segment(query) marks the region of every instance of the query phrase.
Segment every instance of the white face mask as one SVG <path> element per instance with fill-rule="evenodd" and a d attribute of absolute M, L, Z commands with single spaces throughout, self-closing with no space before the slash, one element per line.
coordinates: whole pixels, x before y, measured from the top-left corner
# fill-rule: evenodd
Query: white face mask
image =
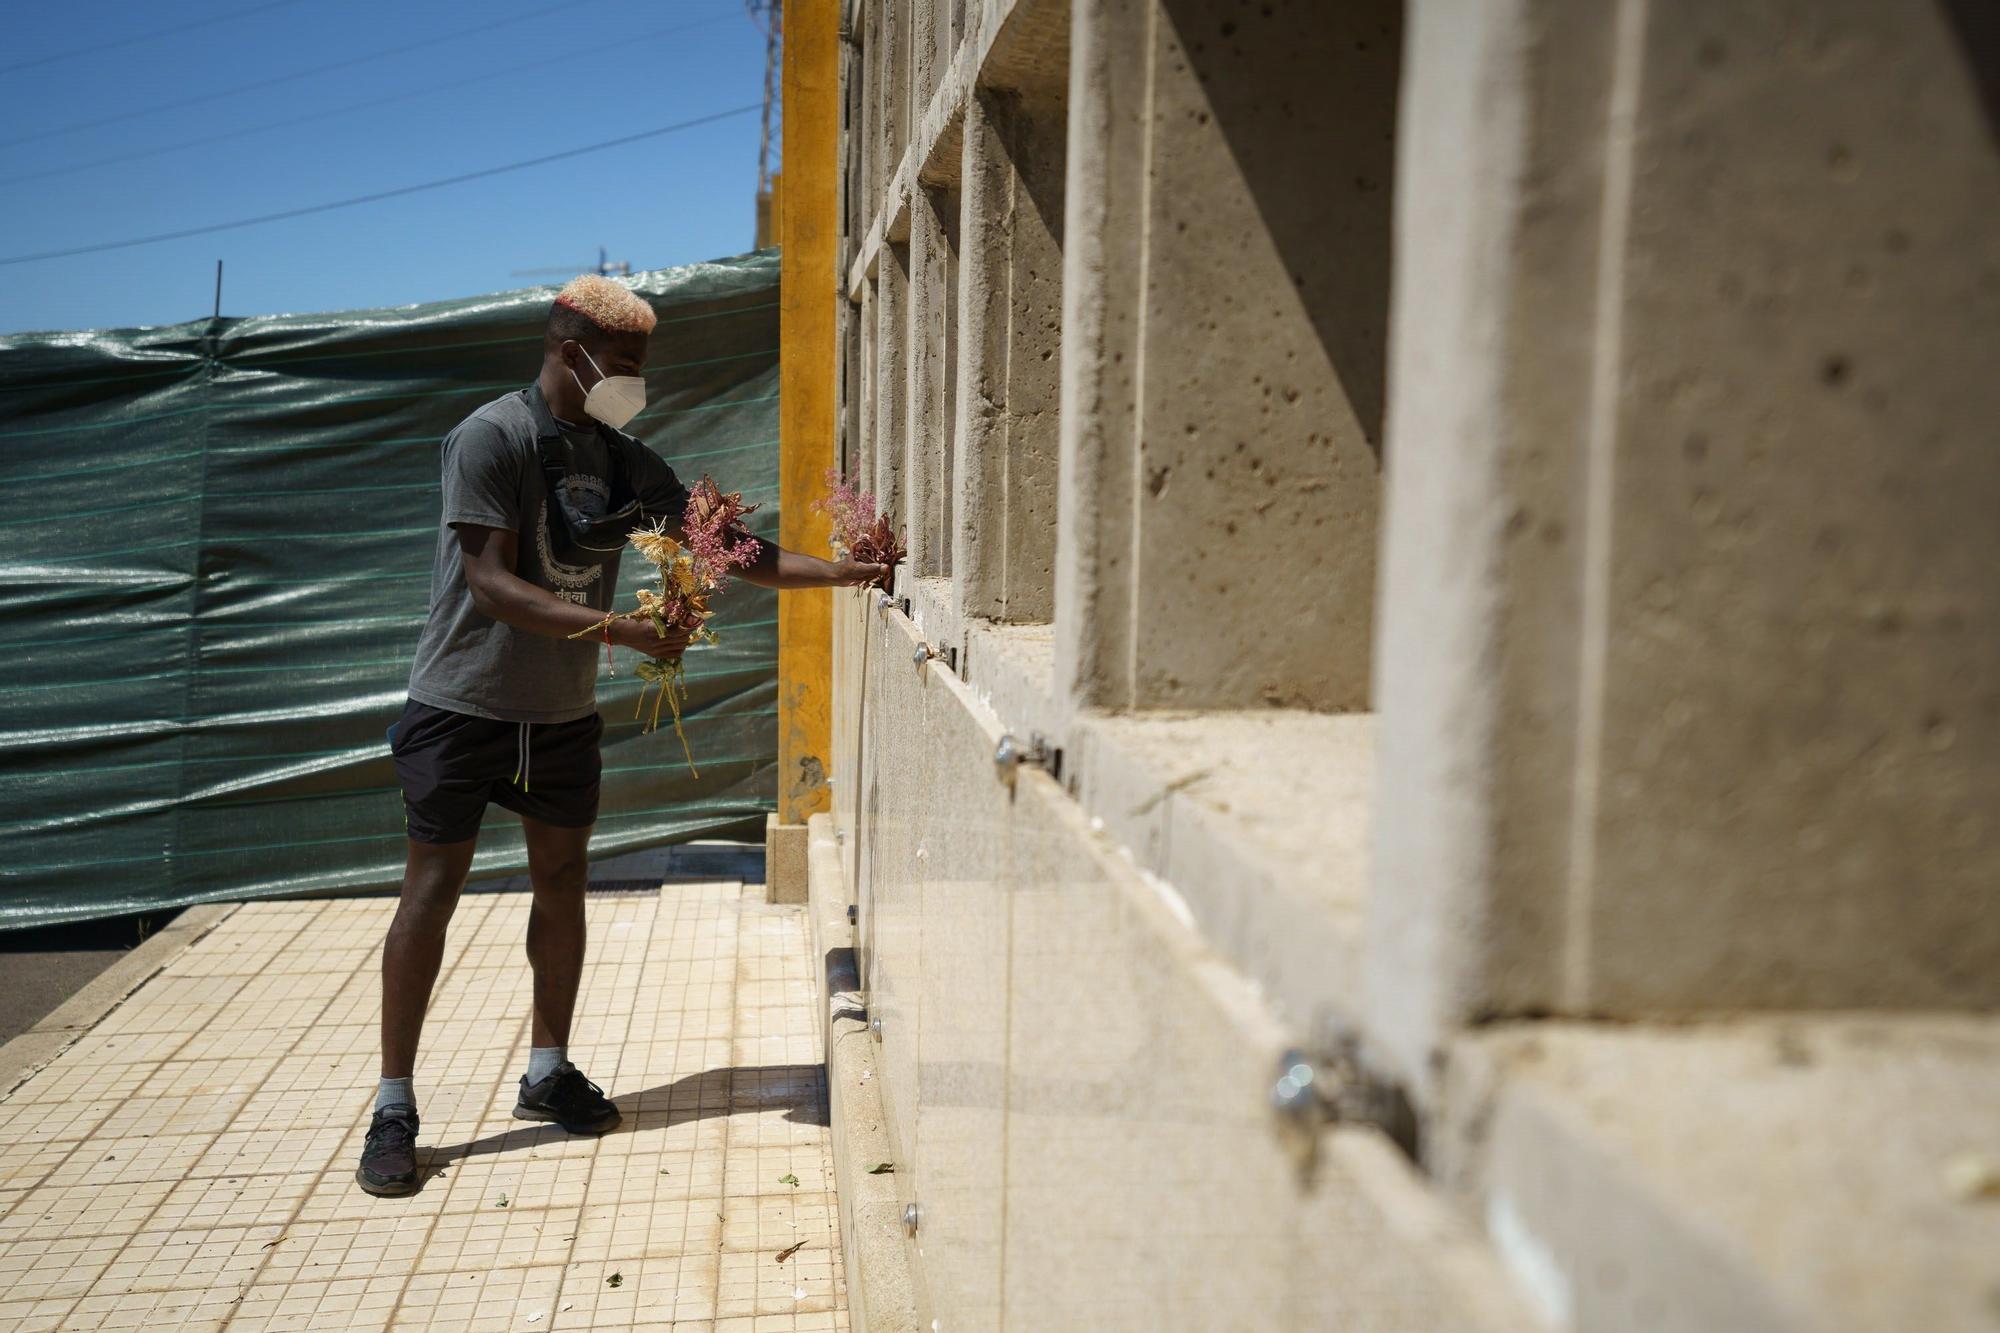
<path fill-rule="evenodd" d="M 646 389 L 643 379 L 637 376 L 605 376 L 588 352 L 580 347 L 587 359 L 600 376 L 599 381 L 587 390 L 583 409 L 592 417 L 615 429 L 621 429 L 645 407 Z M 572 377 L 582 389 L 581 381 L 571 369 Z"/>

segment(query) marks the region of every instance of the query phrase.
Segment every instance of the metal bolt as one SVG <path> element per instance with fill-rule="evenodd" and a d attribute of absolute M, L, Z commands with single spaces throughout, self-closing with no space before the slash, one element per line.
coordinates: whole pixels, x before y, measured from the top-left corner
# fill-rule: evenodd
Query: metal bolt
<path fill-rule="evenodd" d="M 1270 1102 L 1277 1115 L 1280 1136 L 1302 1178 L 1310 1178 L 1317 1165 L 1319 1136 L 1326 1123 L 1333 1118 L 1314 1065 L 1304 1052 L 1292 1048 L 1280 1057 L 1278 1075 L 1270 1091 Z"/>
<path fill-rule="evenodd" d="M 1322 1129 L 1331 1124 L 1366 1124 L 1374 1126 L 1414 1157 L 1416 1142 L 1415 1114 L 1401 1088 L 1373 1074 L 1366 1064 L 1358 1037 L 1337 1022 L 1327 1026 L 1318 1049 L 1288 1049 L 1280 1058 L 1270 1097 L 1281 1136 L 1303 1178 L 1310 1179 L 1317 1167 Z"/>
<path fill-rule="evenodd" d="M 903 1223 L 907 1236 L 915 1237 L 920 1229 L 921 1213 L 919 1206 L 916 1202 L 910 1202 L 903 1211 Z"/>
<path fill-rule="evenodd" d="M 1272 1089 L 1271 1098 L 1273 1107 L 1280 1112 L 1295 1115 L 1311 1110 L 1316 1112 L 1322 1104 L 1315 1086 L 1317 1075 L 1313 1065 L 1301 1052 L 1293 1050 L 1285 1053 L 1280 1062 L 1280 1073 Z"/>
<path fill-rule="evenodd" d="M 1023 757 L 1019 744 L 1010 732 L 1001 736 L 995 748 L 993 759 L 998 779 L 1011 788 L 1014 784 L 1018 767 Z"/>

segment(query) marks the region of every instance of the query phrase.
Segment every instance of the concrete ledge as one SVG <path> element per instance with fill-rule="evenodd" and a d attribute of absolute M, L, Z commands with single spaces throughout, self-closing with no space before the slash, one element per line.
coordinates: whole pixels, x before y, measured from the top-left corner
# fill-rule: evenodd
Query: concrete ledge
<path fill-rule="evenodd" d="M 869 1175 L 868 1166 L 893 1159 L 880 1094 L 880 1079 L 855 965 L 854 945 L 831 816 L 816 813 L 808 824 L 809 916 L 815 954 L 823 964 L 814 977 L 820 989 L 818 1013 L 825 1052 L 832 1149 L 852 1333 L 917 1333 L 923 1305 L 915 1268 L 901 1232 L 902 1203 L 894 1174 Z"/>
<path fill-rule="evenodd" d="M 1273 709 L 1264 711 L 1125 715 L 1079 714 L 1066 730 L 1066 781 L 1112 839 L 1127 848 L 1140 868 L 1172 882 L 1217 950 L 1259 985 L 1282 1019 L 1308 1033 L 1330 1016 L 1355 1029 L 1362 1025 L 1362 959 L 1374 800 L 1374 717 L 1369 714 L 1329 714 Z"/>
<path fill-rule="evenodd" d="M 1462 1040 L 1451 1048 L 1444 1119 L 1432 1153 L 1439 1175 L 1484 1217 L 1496 1250 L 1557 1328 L 1644 1328 L 1659 1332 L 1910 1329 L 1990 1333 L 2000 1306 L 2000 1204 L 1973 1169 L 2000 1161 L 2000 1017 L 1799 1016 L 1672 1026 L 1520 1024 Z"/>
<path fill-rule="evenodd" d="M 238 903 L 213 903 L 187 908 L 172 923 L 125 954 L 35 1025 L 0 1048 L 0 1096 L 5 1096 L 41 1069 L 77 1039 L 119 1006 L 123 1001 L 236 910 Z"/>
<path fill-rule="evenodd" d="M 1324 1147 L 1330 1161 L 1366 1208 L 1369 1224 L 1382 1232 L 1386 1245 L 1419 1257 L 1424 1275 L 1442 1294 L 1442 1303 L 1451 1313 L 1453 1333 L 1525 1333 L 1537 1325 L 1517 1285 L 1509 1279 L 1486 1240 L 1444 1199 L 1387 1137 L 1371 1128 L 1341 1126 L 1327 1131 Z"/>

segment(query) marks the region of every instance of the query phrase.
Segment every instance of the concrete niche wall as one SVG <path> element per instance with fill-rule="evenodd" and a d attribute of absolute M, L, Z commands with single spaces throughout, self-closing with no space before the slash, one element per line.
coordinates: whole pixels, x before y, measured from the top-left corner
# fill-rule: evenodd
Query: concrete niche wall
<path fill-rule="evenodd" d="M 881 508 L 907 524 L 908 408 L 908 380 L 910 281 L 907 210 L 904 212 L 904 235 L 881 245 L 877 253 L 876 276 L 872 284 L 876 323 L 873 350 L 875 376 L 874 415 L 873 487 Z"/>
<path fill-rule="evenodd" d="M 1381 658 L 1381 809 L 1369 957 L 1375 1016 L 1415 1071 L 1454 1023 L 1505 1013 L 1676 1014 L 1746 1007 L 1989 1007 L 2000 1003 L 2000 814 L 2000 459 L 1992 434 L 2000 415 L 2000 170 L 1990 92 L 1997 73 L 1942 4 L 1905 4 L 1427 0 L 1415 6 L 1397 235 L 1398 309 Z"/>
<path fill-rule="evenodd" d="M 961 269 L 956 492 L 959 499 L 952 540 L 960 613 L 1010 622 L 1048 621 L 1054 610 L 1062 340 L 1063 215 L 1068 111 L 1069 11 L 1066 3 L 1041 4 L 1009 28 L 965 110 L 962 147 L 964 262 Z"/>
<path fill-rule="evenodd" d="M 1058 584 L 1059 682 L 1083 704 L 1117 708 L 1289 706 L 1350 711 L 1368 707 L 1388 291 L 1391 181 L 1402 17 L 1400 0 L 1247 5 L 1231 0 L 1078 0 L 1074 14 L 1062 440 L 1063 496 Z"/>

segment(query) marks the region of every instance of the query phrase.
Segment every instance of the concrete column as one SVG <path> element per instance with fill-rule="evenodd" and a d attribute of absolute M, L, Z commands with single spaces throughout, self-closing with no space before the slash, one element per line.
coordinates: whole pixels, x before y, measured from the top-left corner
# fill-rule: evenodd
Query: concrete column
<path fill-rule="evenodd" d="M 865 58 L 856 41 L 844 40 L 841 47 L 842 125 L 839 215 L 843 231 L 843 244 L 839 259 L 838 280 L 844 293 L 848 267 L 852 263 L 870 220 L 862 215 L 867 194 L 863 156 L 866 138 Z"/>
<path fill-rule="evenodd" d="M 881 42 L 884 78 L 881 86 L 884 103 L 881 179 L 885 187 L 895 174 L 908 145 L 915 116 L 921 114 L 921 109 L 913 112 L 911 91 L 913 7 L 928 0 L 881 0 L 883 15 Z"/>
<path fill-rule="evenodd" d="M 776 220 L 782 249 L 780 468 L 779 541 L 791 550 L 824 551 L 829 541 L 828 522 L 811 504 L 826 493 L 824 475 L 834 459 L 837 349 L 834 324 L 840 297 L 826 288 L 836 269 L 839 101 L 837 16 L 832 7 L 787 0 L 782 95 L 793 114 L 784 117 L 782 142 L 787 180 Z M 804 821 L 828 807 L 827 777 L 832 759 L 830 725 L 831 593 L 823 589 L 781 592 L 778 610 L 778 809 L 772 819 L 785 825 L 796 855 L 774 864 L 769 886 L 785 901 L 804 900 Z"/>
<path fill-rule="evenodd" d="M 951 55 L 945 48 L 949 31 L 948 0 L 911 0 L 909 37 L 910 79 L 909 99 L 911 127 L 916 126 L 923 118 Z"/>
<path fill-rule="evenodd" d="M 909 320 L 909 259 L 907 241 L 885 241 L 878 251 L 877 276 L 874 285 L 876 310 L 875 365 L 875 442 L 873 486 L 880 509 L 890 513 L 900 527 L 909 528 L 906 488 Z"/>
<path fill-rule="evenodd" d="M 880 202 L 887 172 L 894 169 L 882 167 L 887 137 L 883 125 L 886 108 L 886 64 L 883 54 L 883 0 L 867 0 L 859 64 L 864 73 L 860 97 L 859 135 L 860 173 L 856 190 L 860 198 L 854 235 L 858 241 L 866 235 Z"/>
<path fill-rule="evenodd" d="M 1047 621 L 1053 617 L 1062 347 L 1062 250 L 1067 100 L 1063 83 L 1024 92 L 979 90 L 967 107 L 963 147 L 964 241 L 960 288 L 961 325 L 955 490 L 959 497 L 953 556 L 962 613 L 1009 621 Z"/>
<path fill-rule="evenodd" d="M 851 336 L 856 346 L 856 375 L 852 389 L 856 399 L 855 428 L 849 477 L 872 489 L 877 478 L 876 394 L 877 281 L 865 282 L 851 322 Z"/>
<path fill-rule="evenodd" d="M 956 180 L 918 186 L 911 204 L 909 259 L 911 273 L 908 458 L 905 471 L 910 535 L 910 566 L 918 576 L 935 577 L 951 574 L 951 491 L 959 214 Z"/>
<path fill-rule="evenodd" d="M 841 351 L 839 401 L 838 405 L 839 437 L 837 442 L 835 464 L 843 477 L 859 475 L 861 438 L 860 427 L 862 406 L 866 396 L 861 390 L 862 340 L 857 331 L 859 305 L 842 297 L 836 334 Z"/>
<path fill-rule="evenodd" d="M 1077 0 L 1071 66 L 1071 193 L 1067 201 L 1062 446 L 1064 503 L 1058 566 L 1058 676 L 1078 704 L 1118 708 L 1291 706 L 1348 711 L 1367 707 L 1388 270 L 1389 206 L 1401 5 L 1390 0 L 1248 7 L 1225 0 Z"/>
<path fill-rule="evenodd" d="M 1418 0 L 1398 193 L 1397 298 L 1383 632 L 1376 673 L 1381 729 L 1380 819 L 1368 957 L 1373 1024 L 1414 1079 L 1455 1025 L 1506 1014 L 1679 1014 L 1747 1007 L 1988 1007 L 2000 1002 L 2000 916 L 1991 905 L 2000 858 L 2000 463 L 1990 433 L 2000 414 L 2000 228 L 1990 80 L 1945 6 L 1870 3 Z"/>

